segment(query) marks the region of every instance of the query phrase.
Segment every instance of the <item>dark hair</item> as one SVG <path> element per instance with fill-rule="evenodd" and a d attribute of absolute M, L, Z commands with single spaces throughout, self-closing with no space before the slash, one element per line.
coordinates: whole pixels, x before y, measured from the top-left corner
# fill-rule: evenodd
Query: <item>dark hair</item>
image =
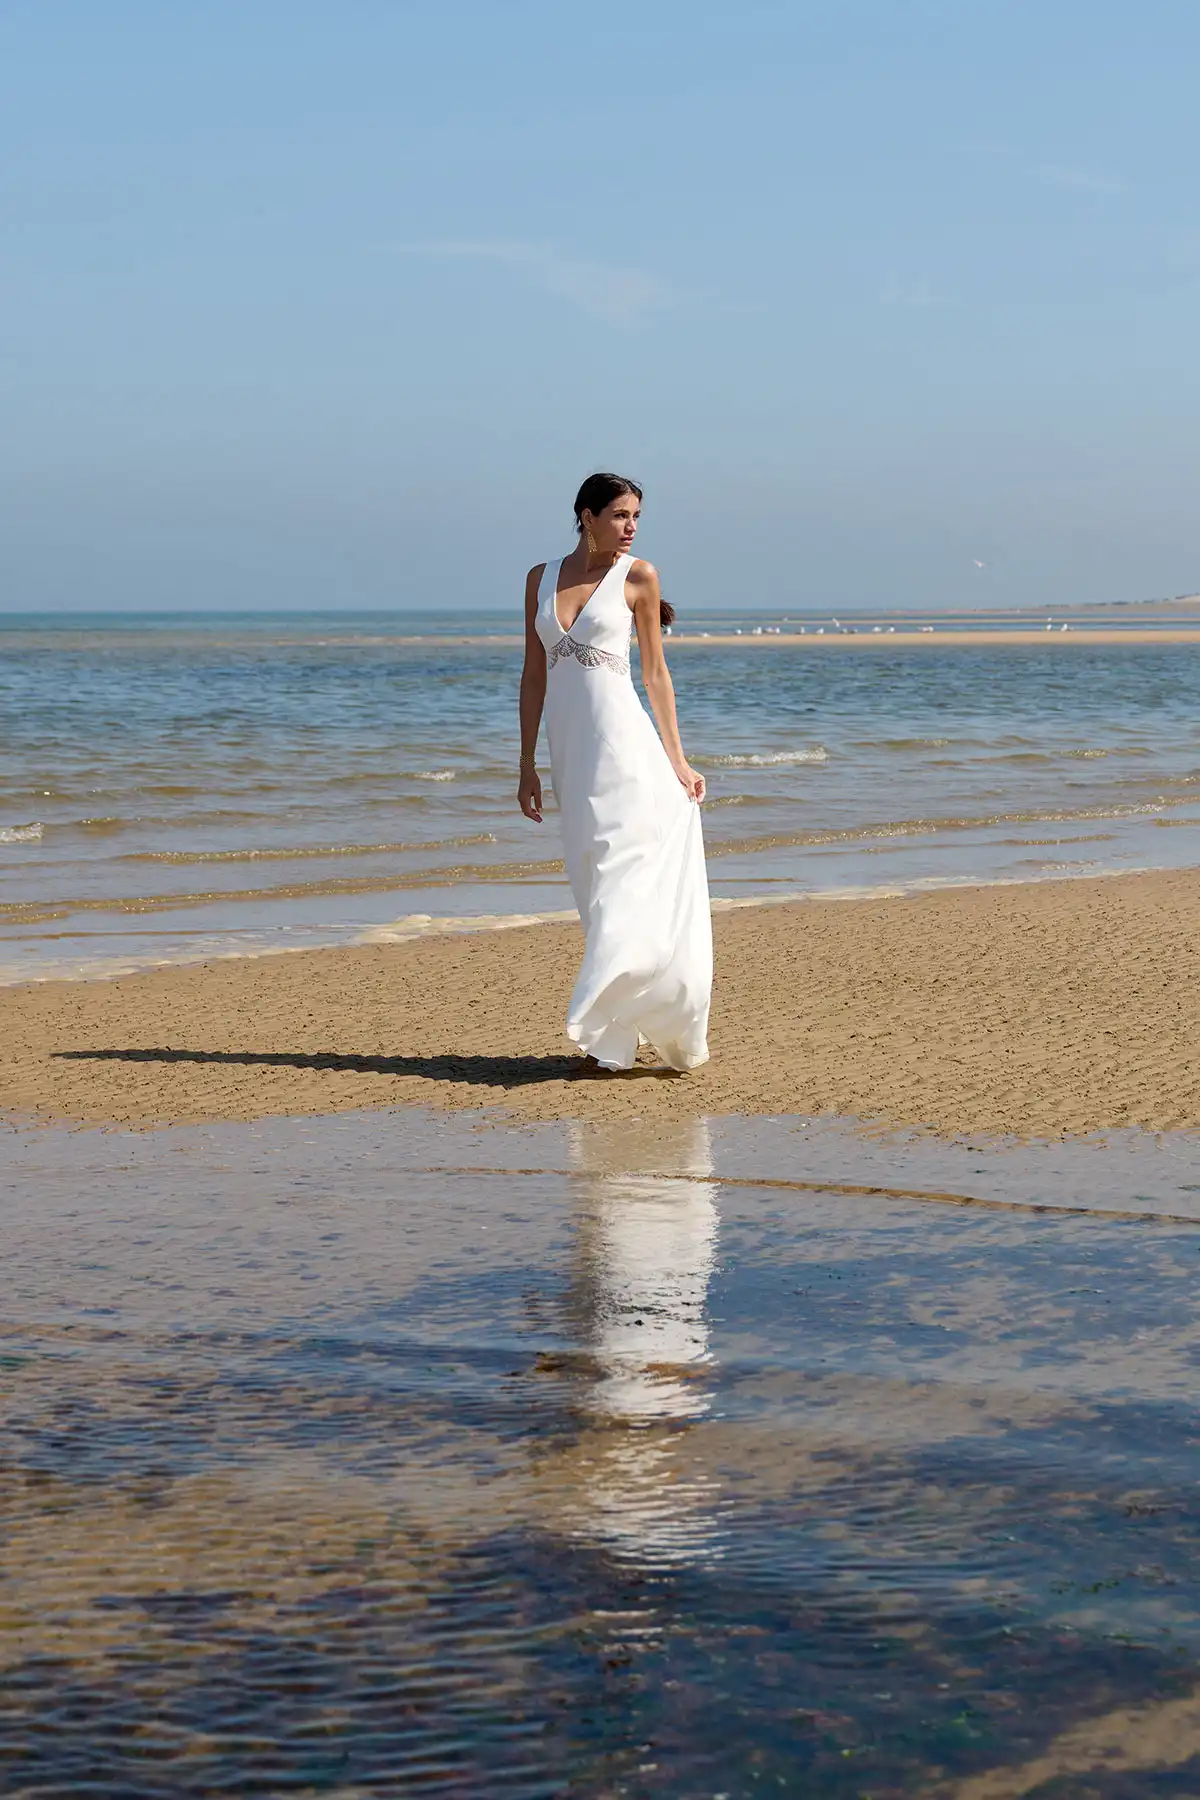
<path fill-rule="evenodd" d="M 585 509 L 597 515 L 615 500 L 627 493 L 632 493 L 641 501 L 643 497 L 643 489 L 633 481 L 610 472 L 597 472 L 588 476 L 581 485 L 575 498 L 574 509 L 577 531 L 582 532 L 582 514 Z M 675 608 L 668 601 L 660 599 L 660 623 L 663 628 L 671 626 L 676 618 Z"/>

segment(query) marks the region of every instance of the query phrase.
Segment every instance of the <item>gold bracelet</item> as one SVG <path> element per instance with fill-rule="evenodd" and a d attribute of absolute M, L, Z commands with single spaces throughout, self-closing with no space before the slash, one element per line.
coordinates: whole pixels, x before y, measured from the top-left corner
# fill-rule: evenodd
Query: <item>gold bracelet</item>
<path fill-rule="evenodd" d="M 521 752 L 519 761 L 521 769 L 530 769 L 536 771 L 536 752 Z"/>

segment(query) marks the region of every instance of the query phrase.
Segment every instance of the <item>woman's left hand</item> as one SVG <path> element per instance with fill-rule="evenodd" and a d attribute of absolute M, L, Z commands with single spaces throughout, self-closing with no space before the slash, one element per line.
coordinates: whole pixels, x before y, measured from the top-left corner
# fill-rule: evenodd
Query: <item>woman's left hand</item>
<path fill-rule="evenodd" d="M 693 770 L 688 763 L 684 762 L 675 766 L 675 773 L 691 799 L 702 803 L 706 794 L 706 782 L 704 777 Z"/>

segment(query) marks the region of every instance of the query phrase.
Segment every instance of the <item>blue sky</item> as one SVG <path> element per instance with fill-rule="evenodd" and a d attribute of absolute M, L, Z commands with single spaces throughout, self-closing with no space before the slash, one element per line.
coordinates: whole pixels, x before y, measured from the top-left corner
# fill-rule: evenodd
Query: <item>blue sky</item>
<path fill-rule="evenodd" d="M 525 566 L 568 547 L 571 496 L 587 470 L 612 465 L 647 485 L 642 547 L 680 606 L 945 606 L 1110 600 L 1200 589 L 1200 362 L 1196 350 L 1200 273 L 1200 5 L 1187 0 L 841 0 L 835 5 L 651 1 L 639 9 L 576 7 L 535 0 L 252 0 L 7 0 L 0 12 L 0 332 L 0 608 L 516 605 Z"/>

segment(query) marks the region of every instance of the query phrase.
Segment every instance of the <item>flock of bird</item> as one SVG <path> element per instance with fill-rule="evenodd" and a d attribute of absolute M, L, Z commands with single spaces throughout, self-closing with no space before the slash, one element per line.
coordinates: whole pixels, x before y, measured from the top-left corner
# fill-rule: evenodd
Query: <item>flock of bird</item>
<path fill-rule="evenodd" d="M 781 625 L 756 626 L 746 629 L 734 626 L 732 635 L 780 635 L 784 626 L 791 626 L 792 630 L 801 635 L 807 635 L 810 628 L 804 624 L 794 623 L 785 617 Z M 836 617 L 831 617 L 829 627 L 834 633 L 844 635 L 858 635 L 860 630 L 857 626 L 845 624 Z M 1048 616 L 1044 627 L 1045 631 L 1068 632 L 1071 628 L 1067 622 L 1056 623 Z M 895 634 L 896 626 L 876 624 L 870 628 L 872 634 Z M 937 628 L 930 624 L 924 624 L 916 627 L 921 634 L 933 634 Z M 811 628 L 814 635 L 826 635 L 826 625 L 817 625 Z M 705 638 L 711 637 L 711 632 L 701 631 L 698 636 Z M 668 626 L 665 632 L 670 635 L 672 628 Z"/>

